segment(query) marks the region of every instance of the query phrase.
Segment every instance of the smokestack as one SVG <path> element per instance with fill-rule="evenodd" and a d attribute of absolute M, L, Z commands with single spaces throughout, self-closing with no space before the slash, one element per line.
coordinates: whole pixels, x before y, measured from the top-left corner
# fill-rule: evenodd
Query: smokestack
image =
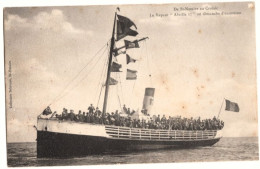
<path fill-rule="evenodd" d="M 143 110 L 147 110 L 147 114 L 150 114 L 151 116 L 151 110 L 153 105 L 154 97 L 155 88 L 146 88 L 145 91 L 145 93 L 143 101 Z"/>

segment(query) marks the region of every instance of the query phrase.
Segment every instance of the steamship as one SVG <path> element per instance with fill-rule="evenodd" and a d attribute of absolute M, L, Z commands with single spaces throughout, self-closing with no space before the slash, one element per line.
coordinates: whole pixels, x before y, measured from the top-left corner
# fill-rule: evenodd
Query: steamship
<path fill-rule="evenodd" d="M 187 148 L 199 146 L 211 146 L 218 142 L 222 137 L 222 130 L 172 130 L 136 128 L 102 124 L 98 124 L 75 121 L 61 120 L 53 115 L 50 119 L 40 115 L 37 119 L 37 157 L 53 157 L 76 156 L 81 156 L 91 154 L 101 154 L 109 152 L 144 150 L 166 149 L 177 148 Z M 110 85 L 116 85 L 117 81 L 111 77 L 111 74 L 118 71 L 121 66 L 115 59 L 119 54 L 126 54 L 128 63 L 137 61 L 124 52 L 119 53 L 123 48 L 126 51 L 132 48 L 139 48 L 139 42 L 148 39 L 147 37 L 132 41 L 124 40 L 124 46 L 120 47 L 116 47 L 116 43 L 129 36 L 135 36 L 138 34 L 134 27 L 137 29 L 135 24 L 127 17 L 119 15 L 117 10 L 115 13 L 113 26 L 112 37 L 110 41 L 110 47 L 104 88 L 105 88 L 103 107 L 103 112 L 107 112 L 107 105 L 109 89 Z M 146 87 L 143 102 L 143 110 L 145 110 L 149 113 L 152 108 L 155 89 L 156 88 Z M 136 80 L 136 71 L 127 68 L 127 75 L 126 80 Z M 143 112 L 136 111 L 132 116 L 132 118 L 141 119 L 146 119 L 151 117 L 143 114 Z"/>

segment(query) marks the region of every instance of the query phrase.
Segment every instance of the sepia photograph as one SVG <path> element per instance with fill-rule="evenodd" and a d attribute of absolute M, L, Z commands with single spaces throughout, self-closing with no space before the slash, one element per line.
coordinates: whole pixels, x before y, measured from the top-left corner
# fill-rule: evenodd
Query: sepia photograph
<path fill-rule="evenodd" d="M 220 3 L 196 3 L 92 5 L 67 6 L 7 7 L 3 9 L 5 96 L 7 167 L 46 166 L 66 166 L 124 164 L 203 162 L 240 161 L 259 161 L 256 59 L 255 2 L 222 2 Z"/>

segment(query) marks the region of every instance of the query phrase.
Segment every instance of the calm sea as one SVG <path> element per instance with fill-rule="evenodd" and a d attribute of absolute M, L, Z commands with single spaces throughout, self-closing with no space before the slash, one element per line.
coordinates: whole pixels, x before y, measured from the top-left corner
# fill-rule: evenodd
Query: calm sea
<path fill-rule="evenodd" d="M 8 165 L 13 167 L 18 166 L 53 166 L 76 165 L 84 165 L 107 164 L 118 164 L 141 163 L 157 163 L 188 162 L 192 162 L 196 161 L 200 162 L 205 161 L 230 161 L 255 160 L 259 160 L 258 138 L 222 138 L 218 143 L 213 146 L 209 147 L 201 147 L 189 149 L 167 150 L 148 151 L 142 152 L 133 152 L 116 154 L 98 155 L 93 155 L 84 157 L 76 158 L 59 159 L 43 158 L 37 158 L 36 146 L 36 142 L 30 143 L 8 143 L 7 146 L 8 158 L 7 156 Z"/>

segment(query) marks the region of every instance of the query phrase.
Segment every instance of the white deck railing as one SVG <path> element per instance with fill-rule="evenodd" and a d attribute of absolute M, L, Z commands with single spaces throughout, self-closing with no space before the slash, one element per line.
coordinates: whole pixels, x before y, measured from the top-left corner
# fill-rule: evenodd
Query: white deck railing
<path fill-rule="evenodd" d="M 170 130 L 152 129 L 132 128 L 128 127 L 110 126 L 105 126 L 106 133 L 111 137 L 116 138 L 125 139 L 129 139 L 150 140 L 194 140 L 211 139 L 215 138 L 217 131 L 218 130 L 195 130 L 191 131 L 187 130 Z"/>

